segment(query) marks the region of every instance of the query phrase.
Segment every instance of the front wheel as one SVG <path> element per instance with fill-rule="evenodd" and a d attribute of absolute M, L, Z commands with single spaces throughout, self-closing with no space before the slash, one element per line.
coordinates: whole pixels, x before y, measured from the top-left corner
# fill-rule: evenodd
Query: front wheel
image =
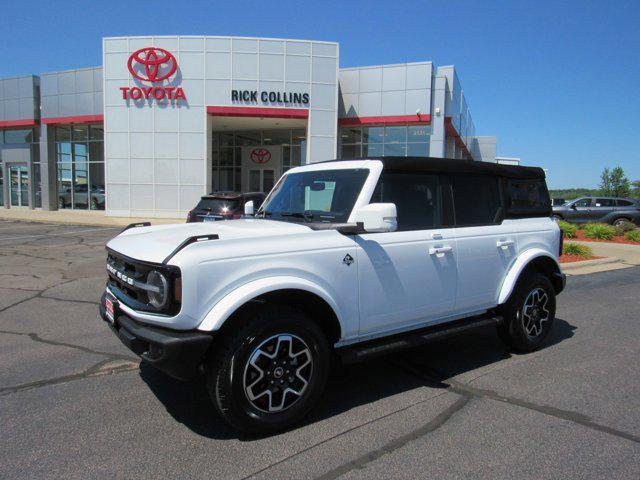
<path fill-rule="evenodd" d="M 329 346 L 324 333 L 307 315 L 296 309 L 285 307 L 265 306 L 247 315 L 246 322 L 238 331 L 228 333 L 218 340 L 216 348 L 221 349 L 211 360 L 207 369 L 207 385 L 212 401 L 223 418 L 234 427 L 244 432 L 261 434 L 277 432 L 290 427 L 302 419 L 317 402 L 324 389 L 328 375 L 330 359 Z"/>
<path fill-rule="evenodd" d="M 540 273 L 532 273 L 519 280 L 518 284 L 505 305 L 501 308 L 504 318 L 504 322 L 498 326 L 498 333 L 500 337 L 508 346 L 521 351 L 532 351 L 541 348 L 550 330 L 555 317 L 556 303 L 555 291 L 548 277 Z"/>

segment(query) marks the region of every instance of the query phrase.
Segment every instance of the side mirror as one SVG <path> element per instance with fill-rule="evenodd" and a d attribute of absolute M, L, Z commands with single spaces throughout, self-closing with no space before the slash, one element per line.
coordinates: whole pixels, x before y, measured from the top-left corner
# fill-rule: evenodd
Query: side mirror
<path fill-rule="evenodd" d="M 355 223 L 362 222 L 366 232 L 371 233 L 391 232 L 397 230 L 397 210 L 395 204 L 391 203 L 373 203 L 360 207 L 355 214 Z"/>
<path fill-rule="evenodd" d="M 570 207 L 571 209 L 576 210 L 577 210 L 577 206 L 574 204 L 573 203 Z"/>
<path fill-rule="evenodd" d="M 244 215 L 247 216 L 253 216 L 254 214 L 254 203 L 251 199 L 251 201 L 247 201 L 244 205 Z"/>

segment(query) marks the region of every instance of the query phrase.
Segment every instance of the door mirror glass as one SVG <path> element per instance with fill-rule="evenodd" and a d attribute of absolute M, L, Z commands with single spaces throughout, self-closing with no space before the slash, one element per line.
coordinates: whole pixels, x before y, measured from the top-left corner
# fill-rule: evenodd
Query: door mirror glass
<path fill-rule="evenodd" d="M 397 211 L 395 203 L 373 203 L 360 207 L 355 214 L 355 223 L 363 223 L 364 230 L 369 233 L 374 233 L 391 232 L 397 230 Z"/>
<path fill-rule="evenodd" d="M 247 201 L 244 205 L 244 215 L 247 216 L 253 216 L 254 214 L 254 202 L 252 199 L 251 201 Z"/>

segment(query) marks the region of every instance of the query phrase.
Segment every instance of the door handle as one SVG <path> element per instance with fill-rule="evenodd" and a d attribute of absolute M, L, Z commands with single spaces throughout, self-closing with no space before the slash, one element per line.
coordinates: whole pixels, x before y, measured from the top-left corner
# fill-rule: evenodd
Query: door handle
<path fill-rule="evenodd" d="M 512 240 L 498 240 L 496 244 L 498 246 L 497 247 L 505 249 L 509 247 L 510 246 L 514 245 L 514 241 Z"/>
<path fill-rule="evenodd" d="M 432 255 L 442 255 L 450 252 L 453 250 L 451 246 L 443 246 L 441 247 L 433 247 L 429 248 L 429 254 Z"/>

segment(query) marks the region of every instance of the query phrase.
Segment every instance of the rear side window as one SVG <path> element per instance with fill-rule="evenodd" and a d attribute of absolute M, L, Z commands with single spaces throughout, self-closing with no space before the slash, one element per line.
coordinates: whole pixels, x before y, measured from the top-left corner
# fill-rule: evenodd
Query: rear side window
<path fill-rule="evenodd" d="M 551 202 L 545 181 L 539 180 L 520 180 L 508 179 L 506 182 L 507 213 L 518 216 L 541 215 L 550 215 Z"/>
<path fill-rule="evenodd" d="M 617 200 L 617 206 L 623 207 L 632 206 L 634 205 L 633 202 L 626 200 Z"/>
<path fill-rule="evenodd" d="M 391 173 L 383 172 L 372 198 L 371 202 L 395 203 L 397 210 L 398 231 L 422 230 L 437 227 L 441 224 L 439 184 L 437 175 L 408 173 Z"/>
<path fill-rule="evenodd" d="M 204 210 L 214 212 L 222 212 L 233 211 L 239 208 L 241 202 L 239 198 L 228 199 L 216 198 L 202 198 L 196 207 L 197 210 Z"/>
<path fill-rule="evenodd" d="M 450 177 L 453 196 L 455 222 L 456 226 L 492 225 L 500 223 L 503 215 L 498 178 L 493 176 L 473 175 L 455 175 Z"/>
<path fill-rule="evenodd" d="M 616 206 L 616 200 L 612 199 L 603 199 L 597 198 L 595 202 L 595 206 L 598 207 L 612 207 Z"/>

